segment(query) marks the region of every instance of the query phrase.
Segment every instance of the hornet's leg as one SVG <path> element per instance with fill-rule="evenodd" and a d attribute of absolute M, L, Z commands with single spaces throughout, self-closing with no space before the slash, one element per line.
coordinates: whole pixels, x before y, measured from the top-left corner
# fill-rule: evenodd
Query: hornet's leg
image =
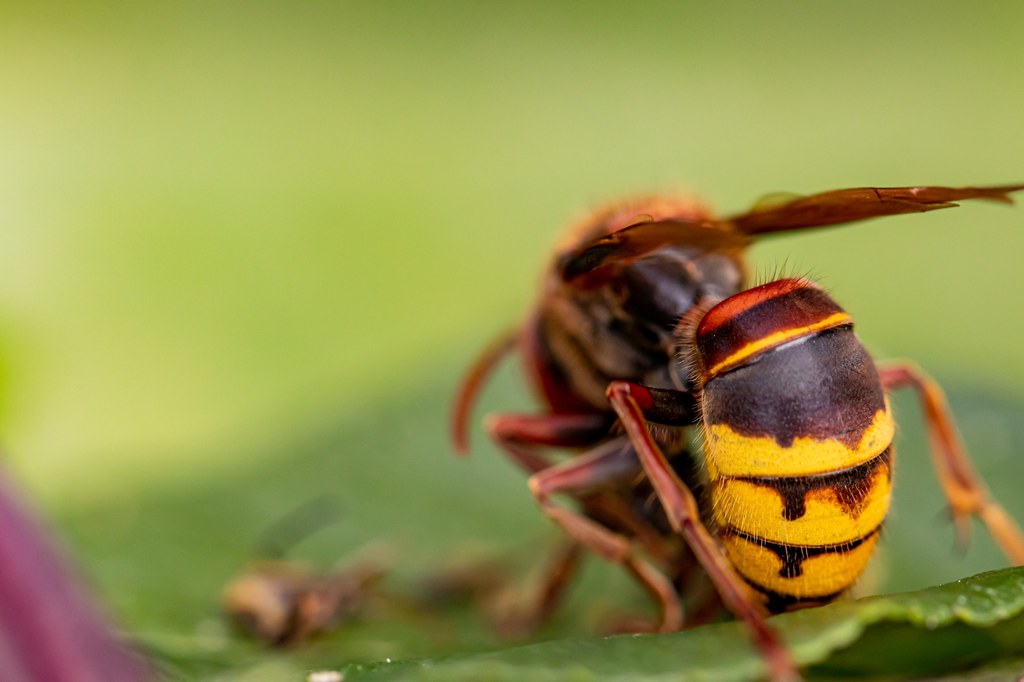
<path fill-rule="evenodd" d="M 519 342 L 520 333 L 518 329 L 507 332 L 494 340 L 476 360 L 459 386 L 457 390 L 451 415 L 450 432 L 456 452 L 463 455 L 469 452 L 469 419 L 476 400 L 484 383 L 502 358 L 513 350 Z"/>
<path fill-rule="evenodd" d="M 560 526 L 570 537 L 613 563 L 623 565 L 655 599 L 660 606 L 661 618 L 655 629 L 662 631 L 672 631 L 680 629 L 683 623 L 682 607 L 677 592 L 666 576 L 646 560 L 636 556 L 633 544 L 630 539 L 583 515 L 553 502 L 550 497 L 564 493 L 584 500 L 589 493 L 607 487 L 609 483 L 620 482 L 641 473 L 634 451 L 624 439 L 616 439 L 602 447 L 556 466 L 551 467 L 531 476 L 529 483 L 531 491 L 547 516 Z"/>
<path fill-rule="evenodd" d="M 533 602 L 524 611 L 504 616 L 498 620 L 497 628 L 503 636 L 516 638 L 528 635 L 537 631 L 545 624 L 563 601 L 571 581 L 578 573 L 583 557 L 583 546 L 572 537 L 564 540 L 551 557 L 540 578 Z"/>
<path fill-rule="evenodd" d="M 502 448 L 503 452 L 528 473 L 533 474 L 551 467 L 552 462 L 535 451 L 539 447 L 554 447 L 565 448 L 590 446 L 604 438 L 613 422 L 607 414 L 556 414 L 542 415 L 504 414 L 490 415 L 486 421 L 486 427 L 493 440 Z"/>
<path fill-rule="evenodd" d="M 755 644 L 767 662 L 771 677 L 775 682 L 791 681 L 800 679 L 795 665 L 784 643 L 773 628 L 767 624 L 765 612 L 746 585 L 736 573 L 701 520 L 697 503 L 692 493 L 673 470 L 650 433 L 640 405 L 646 405 L 655 412 L 668 410 L 669 406 L 657 404 L 660 396 L 639 385 L 616 381 L 609 385 L 608 396 L 630 438 L 673 527 L 685 540 L 717 589 L 728 608 L 747 625 Z"/>
<path fill-rule="evenodd" d="M 577 573 L 582 562 L 584 545 L 570 536 L 553 554 L 540 577 L 533 604 L 525 612 L 499 622 L 499 631 L 509 636 L 523 636 L 536 631 L 545 624 L 563 601 L 570 583 Z M 602 492 L 581 496 L 580 500 L 587 517 L 612 524 L 616 528 L 622 528 L 650 556 L 664 566 L 674 566 L 680 562 L 677 551 L 648 523 L 637 515 L 619 496 Z M 632 619 L 618 624 L 609 631 L 614 632 L 631 632 L 656 631 L 662 628 L 661 623 Z M 646 584 L 642 574 L 638 575 L 633 566 L 627 563 L 626 568 L 642 584 Z"/>
<path fill-rule="evenodd" d="M 969 533 L 969 516 L 976 515 L 981 519 L 1006 556 L 1017 565 L 1024 565 L 1024 534 L 1013 519 L 998 502 L 994 501 L 973 469 L 957 430 L 942 389 L 931 377 L 909 364 L 891 364 L 879 366 L 880 377 L 886 389 L 914 388 L 921 404 L 929 437 L 934 468 L 951 508 L 958 535 L 963 542 Z"/>

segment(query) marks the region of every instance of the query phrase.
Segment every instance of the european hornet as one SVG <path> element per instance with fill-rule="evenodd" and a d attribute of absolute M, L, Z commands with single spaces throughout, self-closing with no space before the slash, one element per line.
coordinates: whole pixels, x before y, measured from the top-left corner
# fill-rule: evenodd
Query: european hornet
<path fill-rule="evenodd" d="M 529 488 L 546 515 L 566 532 L 570 543 L 552 569 L 533 620 L 539 623 L 553 608 L 584 547 L 623 567 L 656 599 L 661 616 L 652 629 L 671 632 L 684 625 L 682 602 L 694 564 L 703 569 L 725 606 L 746 623 L 775 680 L 799 677 L 789 653 L 765 618 L 768 614 L 830 602 L 852 587 L 873 552 L 890 503 L 894 426 L 887 391 L 914 388 L 923 408 L 935 469 L 960 534 L 966 533 L 972 515 L 979 517 L 1014 564 L 1024 564 L 1024 534 L 973 472 L 940 386 L 907 363 L 876 365 L 854 333 L 852 319 L 824 290 L 806 279 L 782 279 L 749 289 L 744 253 L 757 236 L 955 206 L 956 201 L 979 198 L 1012 203 L 1008 195 L 1024 185 L 972 188 L 921 187 L 845 189 L 782 201 L 727 218 L 716 218 L 702 204 L 688 198 L 653 198 L 614 205 L 570 229 L 544 275 L 539 300 L 524 324 L 483 352 L 462 383 L 454 405 L 452 431 L 456 450 L 468 451 L 468 418 L 484 381 L 501 357 L 518 346 L 525 369 L 546 407 L 541 414 L 493 414 L 485 424 L 494 442 L 530 475 Z M 554 459 L 548 448 L 571 448 L 580 452 L 570 459 Z M 556 494 L 577 499 L 578 509 L 554 503 Z M 693 451 L 691 429 L 700 431 L 701 453 Z"/>

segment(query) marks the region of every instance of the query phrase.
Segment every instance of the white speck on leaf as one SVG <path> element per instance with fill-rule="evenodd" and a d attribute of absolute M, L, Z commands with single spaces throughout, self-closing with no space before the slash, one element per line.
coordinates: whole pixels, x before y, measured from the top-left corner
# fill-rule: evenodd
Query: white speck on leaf
<path fill-rule="evenodd" d="M 310 672 L 307 677 L 307 682 L 343 682 L 344 678 L 344 674 L 339 671 L 325 670 L 323 671 L 318 671 Z"/>

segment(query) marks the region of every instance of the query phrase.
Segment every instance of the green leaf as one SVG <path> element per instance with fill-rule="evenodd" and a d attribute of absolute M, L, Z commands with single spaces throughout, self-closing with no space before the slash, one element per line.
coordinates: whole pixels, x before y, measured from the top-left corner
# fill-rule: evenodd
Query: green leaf
<path fill-rule="evenodd" d="M 771 621 L 781 630 L 800 666 L 809 666 L 811 678 L 858 675 L 889 676 L 922 676 L 963 669 L 979 662 L 1024 654 L 1024 569 L 1016 568 L 986 573 L 935 588 L 844 603 L 778 616 Z M 495 681 L 593 680 L 634 681 L 739 681 L 760 679 L 765 667 L 751 647 L 740 623 L 726 623 L 668 635 L 636 635 L 591 639 L 567 639 L 483 654 L 369 666 L 351 666 L 344 671 L 346 682 L 491 680 Z"/>

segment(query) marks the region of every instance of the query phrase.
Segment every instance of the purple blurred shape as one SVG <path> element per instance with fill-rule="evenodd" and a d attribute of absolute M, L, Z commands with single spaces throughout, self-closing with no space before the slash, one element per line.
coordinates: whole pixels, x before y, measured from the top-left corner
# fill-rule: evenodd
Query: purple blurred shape
<path fill-rule="evenodd" d="M 0 470 L 0 679 L 4 682 L 133 682 L 152 679 L 152 673 L 142 657 L 128 648 L 112 631 L 109 623 L 96 607 L 41 523 L 30 514 L 6 476 Z"/>

